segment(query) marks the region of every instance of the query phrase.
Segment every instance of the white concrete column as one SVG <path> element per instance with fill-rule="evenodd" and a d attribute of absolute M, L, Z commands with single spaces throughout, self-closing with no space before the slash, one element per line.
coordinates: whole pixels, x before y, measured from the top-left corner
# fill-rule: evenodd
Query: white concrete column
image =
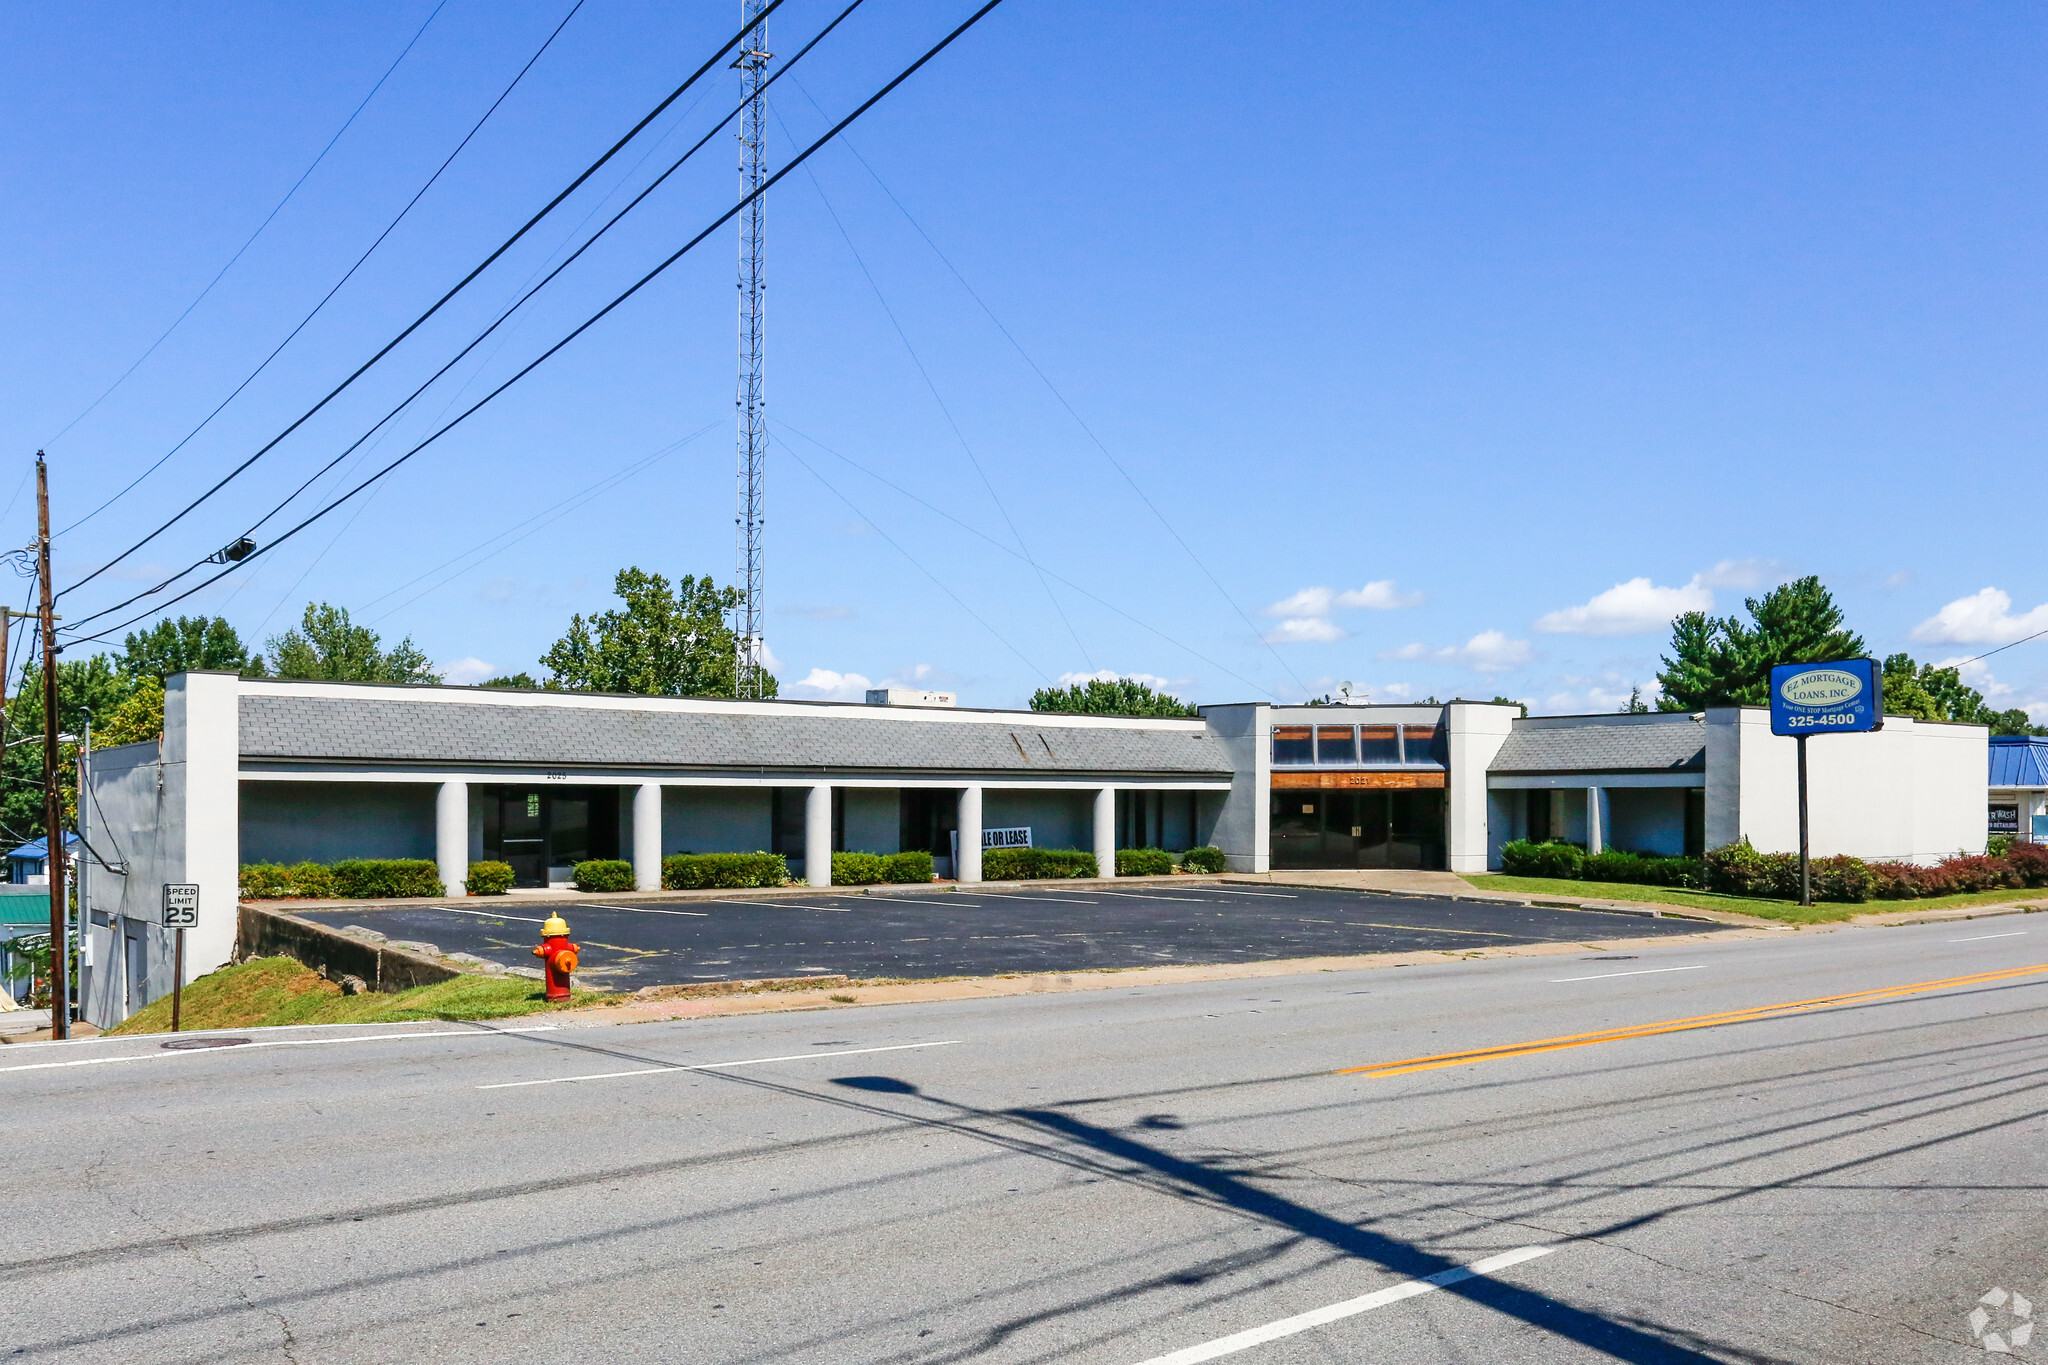
<path fill-rule="evenodd" d="M 1096 792 L 1093 809 L 1093 832 L 1094 852 L 1098 862 L 1099 874 L 1104 877 L 1115 877 L 1116 792 L 1114 788 L 1104 787 Z"/>
<path fill-rule="evenodd" d="M 1586 813 L 1587 851 L 1589 855 L 1601 853 L 1605 850 L 1608 833 L 1609 817 L 1608 790 L 1601 787 L 1587 787 L 1586 792 Z"/>
<path fill-rule="evenodd" d="M 636 889 L 642 891 L 659 891 L 662 883 L 662 789 L 659 783 L 641 783 L 635 790 L 632 809 L 633 829 L 632 854 Z"/>
<path fill-rule="evenodd" d="M 436 858 L 440 878 L 449 896 L 463 895 L 468 868 L 468 791 L 466 782 L 450 780 L 439 784 L 436 803 Z"/>
<path fill-rule="evenodd" d="M 822 888 L 831 884 L 832 824 L 832 786 L 821 784 L 810 788 L 806 799 L 804 834 L 806 884 Z"/>
<path fill-rule="evenodd" d="M 983 836 L 982 789 L 978 786 L 961 789 L 957 808 L 958 854 L 955 878 L 962 883 L 979 883 L 982 879 L 982 844 Z"/>

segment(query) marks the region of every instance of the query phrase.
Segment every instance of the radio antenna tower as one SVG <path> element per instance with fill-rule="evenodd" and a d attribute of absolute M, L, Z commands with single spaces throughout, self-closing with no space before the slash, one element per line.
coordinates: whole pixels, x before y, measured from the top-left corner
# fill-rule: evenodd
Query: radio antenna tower
<path fill-rule="evenodd" d="M 736 696 L 761 697 L 764 691 L 763 590 L 764 483 L 767 448 L 763 386 L 764 274 L 766 196 L 760 192 L 766 180 L 763 72 L 773 54 L 766 51 L 765 24 L 759 21 L 767 0 L 742 0 L 742 20 L 752 25 L 734 64 L 740 73 L 745 104 L 740 140 L 742 195 L 754 195 L 740 217 L 738 285 L 738 468 L 737 575 L 741 596 L 736 635 Z"/>

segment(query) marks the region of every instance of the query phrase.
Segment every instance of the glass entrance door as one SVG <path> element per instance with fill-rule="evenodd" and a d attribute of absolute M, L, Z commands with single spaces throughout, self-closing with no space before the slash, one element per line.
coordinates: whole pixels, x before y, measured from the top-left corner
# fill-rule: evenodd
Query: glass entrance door
<path fill-rule="evenodd" d="M 1312 790 L 1276 790 L 1271 798 L 1270 835 L 1271 865 L 1276 868 L 1387 868 L 1442 869 L 1445 865 L 1443 792 L 1439 789 L 1326 791 Z"/>
<path fill-rule="evenodd" d="M 515 885 L 545 887 L 548 881 L 543 797 L 540 792 L 500 788 L 498 816 L 499 856 L 513 869 Z"/>

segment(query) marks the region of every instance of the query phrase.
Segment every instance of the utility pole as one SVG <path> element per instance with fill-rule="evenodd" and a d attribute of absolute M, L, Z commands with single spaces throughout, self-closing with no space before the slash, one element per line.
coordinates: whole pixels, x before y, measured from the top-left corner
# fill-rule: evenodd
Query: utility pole
<path fill-rule="evenodd" d="M 36 462 L 38 510 L 38 569 L 41 625 L 43 645 L 44 774 L 47 878 L 49 887 L 51 962 L 51 1038 L 69 1038 L 69 958 L 67 938 L 66 872 L 62 802 L 57 751 L 59 734 L 57 661 L 58 647 L 54 637 L 55 614 L 51 580 L 51 544 L 46 460 L 43 452 L 38 450 Z"/>
<path fill-rule="evenodd" d="M 740 167 L 743 194 L 752 196 L 740 218 L 738 389 L 738 586 L 741 597 L 736 621 L 736 695 L 745 698 L 763 695 L 763 561 L 765 464 L 768 444 L 763 387 L 763 342 L 765 295 L 765 194 L 759 193 L 766 181 L 765 147 L 764 68 L 773 55 L 766 51 L 765 24 L 758 22 L 767 0 L 742 0 L 742 23 L 752 23 L 734 65 L 740 70 L 746 104 L 739 139 L 742 154 Z"/>

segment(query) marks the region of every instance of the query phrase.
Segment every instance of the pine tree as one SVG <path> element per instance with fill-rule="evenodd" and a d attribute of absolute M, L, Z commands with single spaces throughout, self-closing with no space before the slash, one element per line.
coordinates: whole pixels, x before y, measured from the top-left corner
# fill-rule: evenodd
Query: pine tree
<path fill-rule="evenodd" d="M 1767 705 L 1770 669 L 1780 664 L 1821 662 L 1862 656 L 1867 648 L 1861 636 L 1845 629 L 1843 614 L 1817 576 L 1809 576 L 1777 587 L 1760 599 L 1747 599 L 1748 623 L 1735 616 L 1717 619 L 1695 611 L 1674 619 L 1671 649 L 1658 676 L 1663 694 L 1657 705 L 1665 711 L 1695 711 L 1710 706 Z"/>

